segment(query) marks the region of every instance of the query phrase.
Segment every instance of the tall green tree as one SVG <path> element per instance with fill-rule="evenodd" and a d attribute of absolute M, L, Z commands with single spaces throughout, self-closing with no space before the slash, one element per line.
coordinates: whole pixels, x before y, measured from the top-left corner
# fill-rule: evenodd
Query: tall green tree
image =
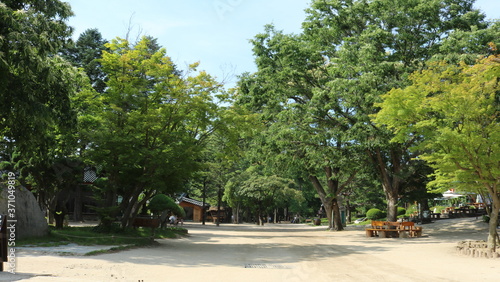
<path fill-rule="evenodd" d="M 24 154 L 45 154 L 53 140 L 47 132 L 52 130 L 55 125 L 61 128 L 71 128 L 74 124 L 75 119 L 70 106 L 70 95 L 76 91 L 77 85 L 75 77 L 78 72 L 56 54 L 65 44 L 69 38 L 72 31 L 65 22 L 72 14 L 69 4 L 57 0 L 39 1 L 1 1 L 0 6 L 0 131 L 3 137 L 2 142 L 13 144 Z"/>
<path fill-rule="evenodd" d="M 342 191 L 355 177 L 359 170 L 357 166 L 362 158 L 350 132 L 350 125 L 344 121 L 339 121 L 343 113 L 336 112 L 321 103 L 317 90 L 329 81 L 322 55 L 314 49 L 314 45 L 304 40 L 303 36 L 287 35 L 267 25 L 265 33 L 257 35 L 253 42 L 258 70 L 255 74 L 243 76 L 239 85 L 239 102 L 254 111 L 260 113 L 266 129 L 262 134 L 256 148 L 261 160 L 272 167 L 281 164 L 278 170 L 289 171 L 294 170 L 295 177 L 301 177 L 309 180 L 316 190 L 327 212 L 331 229 L 343 230 L 338 199 Z"/>
<path fill-rule="evenodd" d="M 488 240 L 488 247 L 494 251 L 498 242 L 497 228 L 500 205 L 500 103 L 499 95 L 500 58 L 498 55 L 484 59 L 472 66 L 465 64 L 457 65 L 442 63 L 433 65 L 428 69 L 411 75 L 412 85 L 402 89 L 395 89 L 383 96 L 384 100 L 380 105 L 382 109 L 376 116 L 375 121 L 386 125 L 395 132 L 394 143 L 403 143 L 417 135 L 426 138 L 414 148 L 425 153 L 418 157 L 427 161 L 435 170 L 435 180 L 429 183 L 430 187 L 441 191 L 451 188 L 472 192 L 486 191 L 493 199 Z"/>
<path fill-rule="evenodd" d="M 315 155 L 316 159 L 307 163 L 318 166 L 311 174 L 313 183 L 321 182 L 313 177 L 318 175 L 319 167 L 323 167 L 324 175 L 323 180 L 331 187 L 325 195 L 326 202 L 332 206 L 332 200 L 353 178 L 353 164 L 364 159 L 358 153 L 361 149 L 369 162 L 368 167 L 375 170 L 386 196 L 388 220 L 395 220 L 397 215 L 397 202 L 406 182 L 403 177 L 416 170 L 412 168 L 412 154 L 408 149 L 414 139 L 404 144 L 389 143 L 393 133 L 375 125 L 369 117 L 379 110 L 373 105 L 390 89 L 407 85 L 409 73 L 425 68 L 425 61 L 447 50 L 443 46 L 444 40 L 452 33 L 484 29 L 488 27 L 483 15 L 472 7 L 474 0 L 418 0 L 382 1 L 364 0 L 355 1 L 321 0 L 312 2 L 300 35 L 287 35 L 267 29 L 265 34 L 256 36 L 254 44 L 258 72 L 244 80 L 240 88 L 245 103 L 252 103 L 260 106 L 266 120 L 272 123 L 279 119 L 282 129 L 284 124 L 289 125 L 282 135 L 274 134 L 293 144 L 308 144 L 310 147 L 302 147 L 298 156 Z M 486 37 L 476 37 L 478 42 L 486 43 Z M 469 52 L 463 49 L 448 52 Z M 291 134 L 302 136 L 298 140 Z"/>
<path fill-rule="evenodd" d="M 90 82 L 94 89 L 99 93 L 103 93 L 107 84 L 105 84 L 106 77 L 99 60 L 102 56 L 102 52 L 106 49 L 104 45 L 108 42 L 102 36 L 100 32 L 96 29 L 88 29 L 82 33 L 74 44 L 62 51 L 63 56 L 77 67 L 82 68 L 90 79 Z"/>
<path fill-rule="evenodd" d="M 276 175 L 263 175 L 262 166 L 251 166 L 240 173 L 235 174 L 235 176 L 228 181 L 225 187 L 225 198 L 231 206 L 239 208 L 243 205 L 253 210 L 258 224 L 263 225 L 265 221 L 263 218 L 273 211 L 274 207 L 279 206 L 281 200 L 283 203 L 285 199 L 289 201 L 293 198 L 300 199 L 300 195 L 294 187 L 294 183 L 292 180 L 283 178 Z"/>
<path fill-rule="evenodd" d="M 73 138 L 76 128 L 76 115 L 70 101 L 85 84 L 84 75 L 59 55 L 69 42 L 72 30 L 65 22 L 72 14 L 69 4 L 57 0 L 37 1 L 25 0 L 27 1 L 0 1 L 0 131 L 2 135 L 1 142 L 6 154 L 14 157 L 3 159 L 13 162 L 12 169 L 20 173 L 19 179 L 21 183 L 31 188 L 43 209 L 48 209 L 50 218 L 58 202 L 64 201 L 63 193 L 74 185 L 80 175 L 75 171 L 80 167 L 73 161 L 77 141 Z"/>
<path fill-rule="evenodd" d="M 200 161 L 201 169 L 198 174 L 198 181 L 203 200 L 209 199 L 212 194 L 213 202 L 217 207 L 217 214 L 220 215 L 224 199 L 224 189 L 229 179 L 233 176 L 240 166 L 244 165 L 246 161 L 244 157 L 245 153 L 244 138 L 249 138 L 256 129 L 251 122 L 254 120 L 254 115 L 243 110 L 242 108 L 233 105 L 228 107 L 219 107 L 218 117 L 213 123 L 210 136 L 205 141 L 202 160 Z M 220 97 L 219 100 L 224 101 L 228 101 L 232 100 L 232 95 L 225 95 L 225 97 Z M 235 209 L 236 217 L 238 214 L 238 210 L 237 206 L 229 205 Z M 216 225 L 219 226 L 219 220 Z"/>
<path fill-rule="evenodd" d="M 134 45 L 123 39 L 115 39 L 105 46 L 110 50 L 104 51 L 101 63 L 108 78 L 106 91 L 98 97 L 104 106 L 99 118 L 102 123 L 99 130 L 94 133 L 92 141 L 92 159 L 95 163 L 100 164 L 108 177 L 110 190 L 110 200 L 114 193 L 121 196 L 122 226 L 127 227 L 146 201 L 157 193 L 171 194 L 181 189 L 185 180 L 198 168 L 197 160 L 202 149 L 202 144 L 208 135 L 217 111 L 217 106 L 214 101 L 214 97 L 219 91 L 220 85 L 204 71 L 185 77 L 180 77 L 164 48 L 158 49 L 151 38 L 144 37 Z M 189 67 L 191 72 L 196 72 L 197 63 Z"/>
<path fill-rule="evenodd" d="M 376 171 L 386 196 L 388 220 L 395 220 L 397 216 L 397 202 L 406 180 L 402 177 L 413 170 L 411 160 L 413 155 L 407 150 L 413 140 L 403 144 L 390 143 L 391 133 L 374 125 L 368 116 L 378 111 L 374 104 L 382 94 L 393 88 L 406 85 L 408 74 L 425 67 L 425 61 L 442 52 L 441 46 L 444 38 L 453 31 L 461 30 L 484 29 L 488 25 L 483 21 L 484 16 L 471 8 L 474 1 L 464 0 L 398 1 L 314 1 L 304 24 L 304 33 L 317 43 L 320 50 L 325 56 L 331 78 L 324 92 L 328 106 L 346 113 L 348 121 L 355 130 L 356 140 L 362 144 Z"/>

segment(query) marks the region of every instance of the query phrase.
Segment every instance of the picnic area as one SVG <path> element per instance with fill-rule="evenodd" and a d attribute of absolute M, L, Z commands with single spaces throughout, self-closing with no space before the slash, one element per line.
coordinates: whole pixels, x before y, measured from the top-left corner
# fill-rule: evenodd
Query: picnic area
<path fill-rule="evenodd" d="M 343 232 L 327 232 L 324 226 L 314 226 L 303 224 L 268 224 L 264 226 L 245 224 L 225 224 L 218 227 L 211 223 L 204 226 L 199 223 L 189 222 L 183 226 L 188 229 L 189 236 L 179 239 L 159 240 L 156 246 L 91 256 L 73 255 L 62 256 L 47 251 L 25 250 L 19 251 L 16 277 L 6 273 L 0 274 L 0 281 L 14 281 L 21 278 L 30 281 L 227 281 L 331 281 L 364 281 L 378 279 L 385 281 L 495 281 L 500 271 L 499 259 L 473 258 L 461 255 L 456 250 L 457 242 L 465 240 L 484 240 L 489 226 L 479 219 L 468 217 L 442 220 L 423 225 L 425 230 L 421 237 L 407 238 L 383 238 L 365 237 L 365 226 L 349 226 Z"/>

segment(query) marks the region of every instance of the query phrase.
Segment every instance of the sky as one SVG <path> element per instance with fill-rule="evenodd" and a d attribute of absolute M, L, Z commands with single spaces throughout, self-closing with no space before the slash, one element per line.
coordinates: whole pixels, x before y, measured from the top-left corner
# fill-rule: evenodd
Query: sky
<path fill-rule="evenodd" d="M 117 37 L 125 38 L 130 29 L 129 39 L 134 40 L 139 36 L 148 35 L 158 39 L 158 43 L 167 50 L 167 53 L 180 70 L 186 70 L 188 65 L 195 62 L 200 62 L 199 70 L 205 70 L 230 87 L 234 86 L 238 74 L 256 71 L 250 40 L 263 31 L 266 24 L 273 24 L 278 30 L 282 30 L 286 33 L 301 33 L 301 24 L 305 18 L 305 9 L 309 7 L 309 0 L 164 0 L 65 0 L 70 4 L 75 15 L 67 23 L 75 29 L 74 36 L 76 40 L 82 32 L 90 28 L 97 28 L 106 40 L 110 40 Z M 486 13 L 488 19 L 500 19 L 500 0 L 476 0 L 476 7 Z"/>

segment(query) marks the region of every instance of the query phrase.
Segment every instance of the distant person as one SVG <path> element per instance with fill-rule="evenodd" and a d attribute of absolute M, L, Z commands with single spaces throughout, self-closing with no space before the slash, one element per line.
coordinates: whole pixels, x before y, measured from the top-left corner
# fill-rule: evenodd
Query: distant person
<path fill-rule="evenodd" d="M 177 225 L 177 219 L 175 215 L 173 214 L 169 217 L 169 221 L 170 225 Z"/>

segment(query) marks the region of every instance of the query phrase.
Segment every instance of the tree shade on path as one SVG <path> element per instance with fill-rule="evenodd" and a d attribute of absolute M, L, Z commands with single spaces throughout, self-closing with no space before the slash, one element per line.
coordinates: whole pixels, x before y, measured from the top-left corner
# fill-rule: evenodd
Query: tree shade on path
<path fill-rule="evenodd" d="M 439 221 L 425 226 L 424 237 L 400 239 L 367 238 L 363 228 L 349 228 L 344 232 L 325 232 L 325 226 L 315 227 L 299 224 L 269 224 L 264 226 L 223 224 L 217 228 L 215 224 L 185 223 L 190 235 L 186 238 L 170 240 L 160 240 L 156 247 L 142 248 L 90 257 L 74 257 L 40 256 L 23 253 L 19 260 L 18 271 L 23 274 L 51 275 L 36 277 L 33 281 L 104 280 L 115 279 L 126 281 L 236 281 L 366 281 L 376 279 L 387 281 L 465 281 L 469 280 L 494 281 L 498 274 L 498 261 L 492 260 L 476 259 L 458 256 L 455 252 L 456 242 L 466 239 L 481 239 L 487 226 L 483 223 L 470 218 Z M 448 269 L 453 264 L 453 270 Z"/>

